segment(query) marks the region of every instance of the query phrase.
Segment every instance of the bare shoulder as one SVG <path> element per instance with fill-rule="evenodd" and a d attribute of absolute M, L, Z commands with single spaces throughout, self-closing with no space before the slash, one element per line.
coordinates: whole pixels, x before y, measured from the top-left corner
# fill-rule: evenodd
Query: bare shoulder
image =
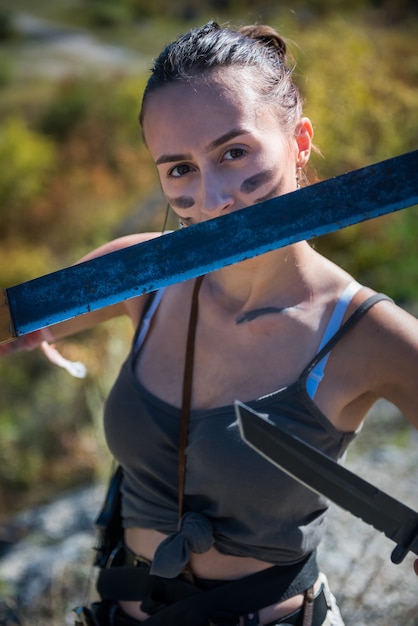
<path fill-rule="evenodd" d="M 145 232 L 132 234 L 115 239 L 94 250 L 82 258 L 80 262 L 85 261 L 118 251 L 134 245 L 142 243 L 162 236 L 162 232 Z M 146 294 L 125 301 L 117 305 L 119 313 L 128 315 L 131 319 L 134 327 L 137 325 L 147 298 Z"/>
<path fill-rule="evenodd" d="M 412 314 L 390 301 L 382 300 L 373 306 L 361 322 L 357 340 L 357 348 L 362 357 L 364 375 L 368 380 L 371 389 L 378 397 L 382 397 L 395 404 L 418 428 L 418 394 L 416 380 L 418 369 L 418 321 Z"/>
<path fill-rule="evenodd" d="M 85 255 L 79 262 L 82 262 L 120 250 L 158 237 L 162 235 L 161 232 L 146 232 L 144 233 L 136 233 L 117 238 L 106 243 Z"/>
<path fill-rule="evenodd" d="M 332 350 L 324 382 L 319 388 L 316 397 L 316 403 L 335 426 L 343 431 L 353 431 L 358 428 L 370 408 L 378 398 L 383 398 L 392 403 L 418 428 L 418 387 L 416 383 L 418 368 L 418 321 L 413 315 L 389 300 L 381 300 L 374 304 L 358 322 Z M 354 308 L 375 292 L 369 289 L 363 289 L 355 299 Z"/>
<path fill-rule="evenodd" d="M 415 350 L 418 346 L 418 319 L 405 309 L 390 300 L 381 300 L 371 308 L 365 319 L 369 331 L 373 330 L 375 335 L 380 335 L 390 342 L 389 345 L 392 349 L 396 347 L 409 346 Z M 394 341 L 396 345 L 392 345 Z"/>

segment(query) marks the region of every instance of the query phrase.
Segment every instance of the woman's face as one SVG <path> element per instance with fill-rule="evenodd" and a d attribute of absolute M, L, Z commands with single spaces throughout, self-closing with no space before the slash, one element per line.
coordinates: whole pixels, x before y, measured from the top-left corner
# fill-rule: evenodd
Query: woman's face
<path fill-rule="evenodd" d="M 143 127 L 146 143 L 157 166 L 163 192 L 171 206 L 185 225 L 201 222 L 292 191 L 296 188 L 296 169 L 304 165 L 309 157 L 312 129 L 309 120 L 301 120 L 292 139 L 285 136 L 272 109 L 258 102 L 253 91 L 237 79 L 236 71 L 228 83 L 223 72 L 223 85 L 215 80 L 195 80 L 190 84 L 174 82 L 149 94 L 145 107 Z"/>

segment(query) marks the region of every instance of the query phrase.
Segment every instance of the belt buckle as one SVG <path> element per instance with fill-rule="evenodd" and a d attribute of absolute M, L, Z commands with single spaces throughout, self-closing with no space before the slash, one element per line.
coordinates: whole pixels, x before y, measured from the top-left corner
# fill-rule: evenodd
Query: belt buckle
<path fill-rule="evenodd" d="M 123 545 L 119 545 L 114 548 L 111 552 L 106 563 L 105 568 L 108 569 L 114 567 L 126 566 L 135 568 L 143 566 L 150 566 L 150 562 L 146 558 L 137 555 L 133 553 L 130 549 Z"/>

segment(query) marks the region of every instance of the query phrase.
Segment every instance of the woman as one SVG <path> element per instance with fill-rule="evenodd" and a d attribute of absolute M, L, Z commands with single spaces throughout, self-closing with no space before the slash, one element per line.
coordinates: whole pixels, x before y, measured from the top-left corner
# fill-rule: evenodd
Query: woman
<path fill-rule="evenodd" d="M 95 614 L 84 613 L 84 623 L 116 624 L 242 624 L 342 625 L 342 620 L 324 576 L 318 573 L 314 555 L 324 531 L 327 503 L 274 468 L 240 441 L 232 403 L 242 400 L 340 461 L 372 404 L 381 396 L 394 403 L 418 427 L 417 390 L 412 374 L 418 367 L 418 322 L 385 297 L 362 285 L 303 241 L 189 281 L 170 286 L 151 297 L 144 295 L 50 329 L 55 338 L 114 315 L 129 314 L 136 330 L 133 346 L 105 405 L 105 430 L 109 447 L 123 469 L 122 492 L 123 544 L 98 578 L 103 600 Z M 160 53 L 145 90 L 140 117 L 144 140 L 155 163 L 166 199 L 185 227 L 297 190 L 312 150 L 312 124 L 302 113 L 301 99 L 286 61 L 286 44 L 270 26 L 254 26 L 233 30 L 210 23 L 183 36 Z M 94 252 L 87 259 L 159 235 L 152 232 L 115 241 Z M 32 342 L 39 343 L 43 333 L 37 333 Z"/>

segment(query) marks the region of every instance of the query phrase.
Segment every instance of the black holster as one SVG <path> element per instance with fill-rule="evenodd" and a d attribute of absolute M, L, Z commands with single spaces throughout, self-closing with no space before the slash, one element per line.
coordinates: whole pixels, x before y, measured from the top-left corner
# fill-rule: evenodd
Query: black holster
<path fill-rule="evenodd" d="M 98 539 L 97 544 L 95 548 L 96 554 L 94 565 L 100 568 L 106 567 L 114 551 L 121 543 L 123 536 L 123 531 L 121 511 L 121 484 L 123 476 L 122 466 L 118 466 L 110 481 L 102 508 L 95 522 Z"/>

